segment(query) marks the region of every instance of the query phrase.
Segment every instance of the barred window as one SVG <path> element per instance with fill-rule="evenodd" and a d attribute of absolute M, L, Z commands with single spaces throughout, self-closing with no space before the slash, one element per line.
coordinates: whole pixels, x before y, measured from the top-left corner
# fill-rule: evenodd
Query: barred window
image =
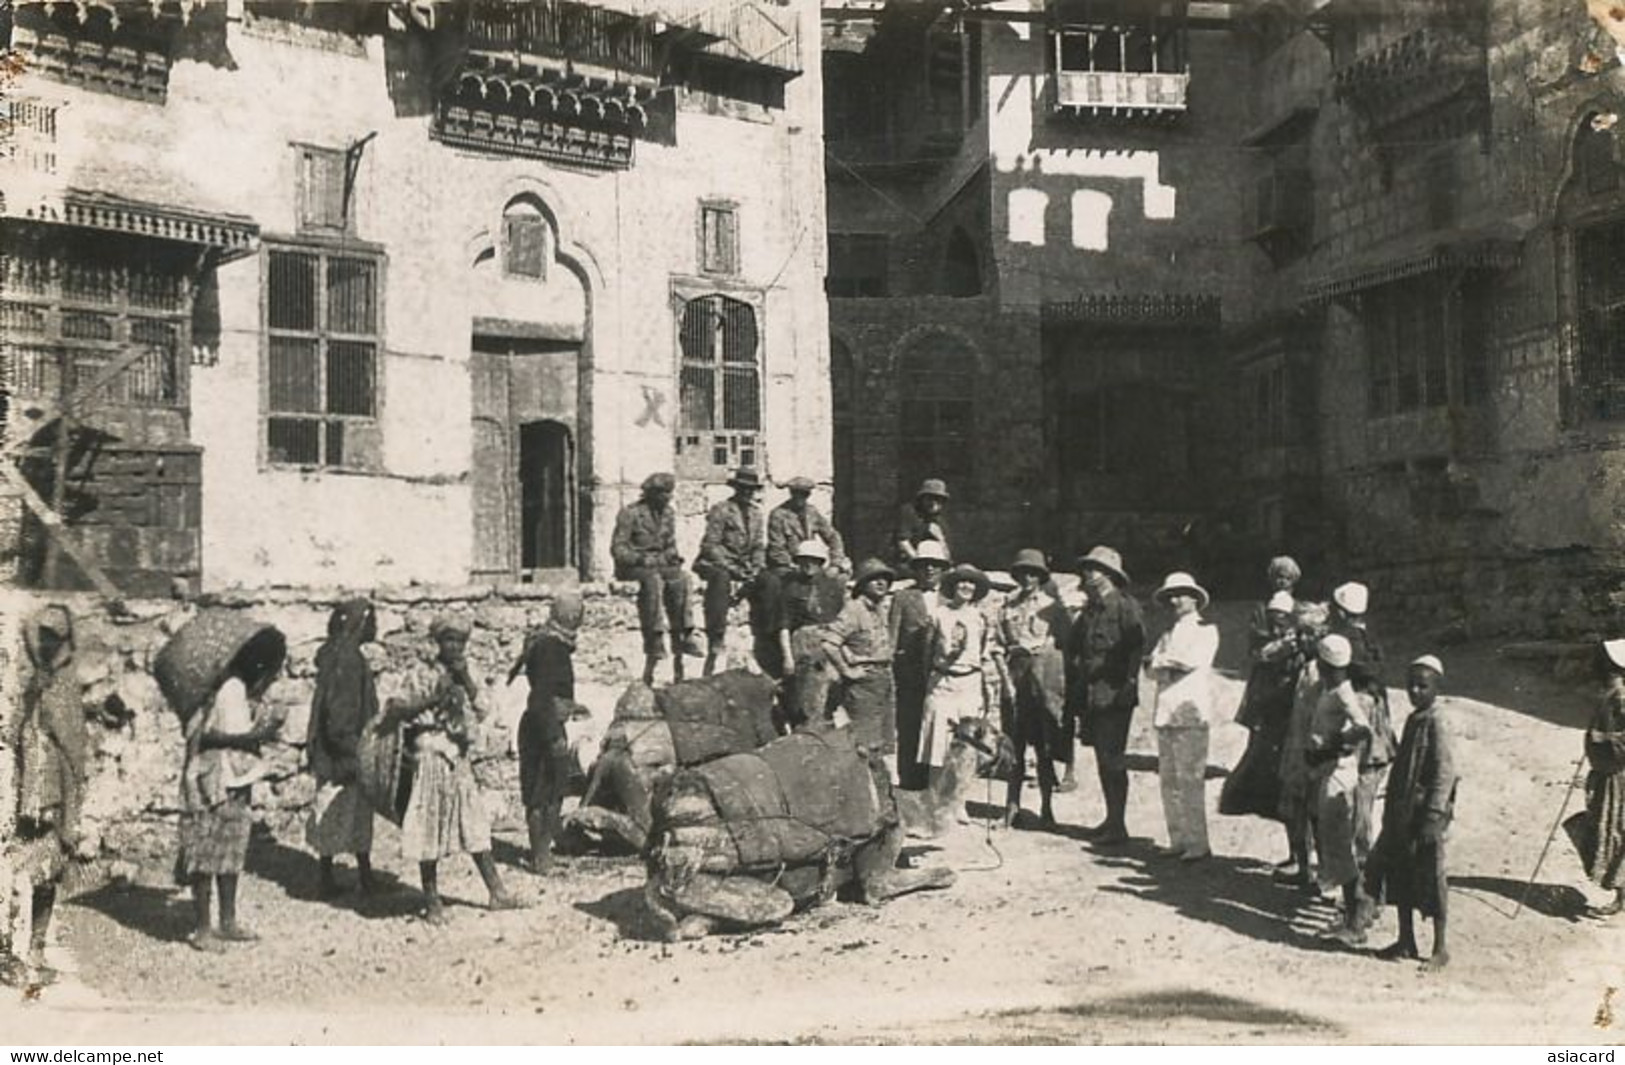
<path fill-rule="evenodd" d="M 1365 295 L 1361 312 L 1368 360 L 1368 411 L 1373 418 L 1425 409 L 1484 402 L 1490 390 L 1489 339 L 1482 320 L 1487 311 L 1484 278 L 1470 274 L 1464 277 L 1431 275 L 1373 289 Z"/>
<path fill-rule="evenodd" d="M 268 459 L 271 463 L 337 467 L 365 465 L 364 449 L 349 436 L 376 431 L 377 359 L 380 343 L 379 301 L 381 262 L 376 258 L 315 248 L 284 248 L 268 250 L 266 274 L 266 438 Z"/>
<path fill-rule="evenodd" d="M 1578 372 L 1586 417 L 1614 420 L 1625 416 L 1625 222 L 1616 221 L 1583 229 L 1576 236 L 1576 249 L 1579 307 L 1579 337 Z"/>
<path fill-rule="evenodd" d="M 756 310 L 749 302 L 715 294 L 690 299 L 683 305 L 679 327 L 680 366 L 679 375 L 679 452 L 687 474 L 702 475 L 734 465 L 753 465 L 759 462 L 757 439 L 762 427 L 760 341 Z"/>

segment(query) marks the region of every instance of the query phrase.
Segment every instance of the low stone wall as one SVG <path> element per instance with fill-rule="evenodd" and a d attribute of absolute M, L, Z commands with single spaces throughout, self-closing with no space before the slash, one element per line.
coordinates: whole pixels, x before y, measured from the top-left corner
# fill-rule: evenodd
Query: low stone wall
<path fill-rule="evenodd" d="M 115 733 L 93 728 L 94 759 L 84 817 L 78 888 L 115 878 L 155 884 L 167 881 L 173 864 L 183 744 L 179 721 L 162 696 L 151 673 L 151 662 L 169 636 L 203 607 L 241 610 L 285 633 L 289 647 L 286 672 L 266 696 L 287 713 L 281 737 L 264 750 L 271 772 L 253 791 L 257 817 L 280 838 L 296 842 L 315 791 L 314 780 L 300 767 L 314 681 L 314 656 L 323 641 L 332 607 L 354 593 L 300 591 L 207 596 L 194 602 L 131 600 L 117 616 L 92 596 L 10 597 L 1 613 L 9 621 L 6 648 L 18 648 L 19 621 L 47 601 L 66 602 L 76 615 L 77 664 L 88 695 L 98 699 L 115 690 L 136 713 L 133 725 Z M 512 739 L 529 690 L 523 678 L 505 683 L 529 627 L 547 618 L 548 591 L 410 588 L 373 593 L 385 663 L 379 674 L 380 697 L 387 698 L 412 659 L 433 655 L 428 629 L 437 616 L 454 613 L 473 625 L 468 652 L 474 678 L 486 686 L 487 728 L 476 767 L 482 783 L 496 804 L 499 827 L 521 827 Z M 592 720 L 572 726 L 572 737 L 590 760 L 620 692 L 640 675 L 643 661 L 635 604 L 628 586 L 583 585 L 585 616 L 576 657 L 578 700 L 591 710 Z M 750 649 L 743 608 L 738 610 L 725 664 L 742 664 Z M 0 796 L 15 797 L 13 753 L 0 744 Z M 9 827 L 10 809 L 0 811 L 0 837 Z M 15 715 L 15 700 L 9 697 L 0 713 Z M 670 659 L 661 665 L 660 683 L 670 677 Z M 20 649 L 10 659 L 27 668 Z"/>

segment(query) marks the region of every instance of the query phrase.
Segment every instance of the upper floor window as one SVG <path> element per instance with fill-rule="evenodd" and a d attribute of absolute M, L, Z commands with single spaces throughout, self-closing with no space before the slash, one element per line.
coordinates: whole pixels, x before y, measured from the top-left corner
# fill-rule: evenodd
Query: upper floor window
<path fill-rule="evenodd" d="M 1487 320 L 1493 300 L 1489 280 L 1482 274 L 1465 275 L 1433 274 L 1371 289 L 1363 298 L 1362 316 L 1369 367 L 1368 407 L 1372 418 L 1429 408 L 1476 404 L 1488 397 L 1491 384 Z"/>
<path fill-rule="evenodd" d="M 58 107 L 35 98 L 14 96 L 7 101 L 5 112 L 0 119 L 0 159 L 13 162 L 20 171 L 42 175 L 57 174 L 57 125 Z"/>
<path fill-rule="evenodd" d="M 726 201 L 702 201 L 699 211 L 699 260 L 701 273 L 724 276 L 737 275 L 740 271 L 740 255 L 737 205 Z"/>
<path fill-rule="evenodd" d="M 523 197 L 510 203 L 504 212 L 502 222 L 502 252 L 503 272 L 508 276 L 539 280 L 546 280 L 548 262 L 552 257 L 550 227 L 547 219 L 536 204 Z"/>
<path fill-rule="evenodd" d="M 320 232 L 341 233 L 353 230 L 351 187 L 349 176 L 347 154 L 344 150 L 301 145 L 297 147 L 298 157 L 298 223 L 300 232 Z"/>
<path fill-rule="evenodd" d="M 334 467 L 367 467 L 377 453 L 378 357 L 381 346 L 380 302 L 382 262 L 377 256 L 312 247 L 269 247 L 266 259 L 265 312 L 266 331 L 265 442 L 270 463 Z"/>
<path fill-rule="evenodd" d="M 680 352 L 678 450 L 679 473 L 707 478 L 732 466 L 760 464 L 758 439 L 762 426 L 761 336 L 755 307 L 744 301 L 716 293 L 692 298 L 683 303 L 677 330 Z"/>
<path fill-rule="evenodd" d="M 1161 18 L 1123 0 L 1061 0 L 1053 6 L 1056 20 L 1051 29 L 1049 63 L 1054 74 L 1056 107 L 1080 113 L 1128 116 L 1179 113 L 1185 109 L 1187 84 L 1186 29 L 1183 19 Z"/>

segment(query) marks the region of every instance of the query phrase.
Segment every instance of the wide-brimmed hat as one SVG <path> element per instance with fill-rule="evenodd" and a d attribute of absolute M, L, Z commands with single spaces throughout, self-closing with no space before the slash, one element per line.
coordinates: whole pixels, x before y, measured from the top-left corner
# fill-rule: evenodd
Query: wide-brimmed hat
<path fill-rule="evenodd" d="M 1605 655 L 1611 664 L 1618 669 L 1625 670 L 1625 639 L 1603 640 L 1602 648 Z"/>
<path fill-rule="evenodd" d="M 1182 594 L 1192 595 L 1198 600 L 1199 608 L 1205 608 L 1211 600 L 1208 592 L 1198 584 L 1190 574 L 1182 571 L 1168 573 L 1161 586 L 1154 592 L 1154 598 L 1161 602 L 1165 602 L 1175 596 Z"/>
<path fill-rule="evenodd" d="M 663 472 L 651 474 L 643 481 L 641 488 L 644 493 L 657 492 L 671 493 L 675 491 L 676 481 L 673 474 Z"/>
<path fill-rule="evenodd" d="M 758 472 L 753 467 L 740 467 L 734 471 L 727 483 L 731 487 L 755 490 L 762 490 L 764 484 Z"/>
<path fill-rule="evenodd" d="M 816 483 L 812 478 L 804 476 L 798 476 L 789 480 L 786 485 L 786 489 L 792 493 L 811 493 L 816 487 Z"/>
<path fill-rule="evenodd" d="M 915 554 L 910 560 L 910 565 L 921 562 L 933 562 L 946 566 L 951 565 L 951 560 L 944 544 L 940 541 L 933 539 L 926 539 L 915 545 Z"/>
<path fill-rule="evenodd" d="M 872 558 L 865 560 L 857 566 L 853 578 L 853 586 L 854 594 L 858 593 L 866 582 L 878 578 L 884 578 L 888 580 L 893 580 L 897 577 L 895 571 L 880 559 Z"/>
<path fill-rule="evenodd" d="M 1085 555 L 1078 559 L 1077 565 L 1080 570 L 1096 569 L 1105 573 L 1120 585 L 1126 586 L 1129 582 L 1120 554 L 1115 550 L 1104 545 L 1094 547 Z"/>
<path fill-rule="evenodd" d="M 1364 584 L 1357 582 L 1347 582 L 1336 588 L 1333 593 L 1332 599 L 1345 613 L 1356 616 L 1366 614 L 1369 603 L 1369 590 Z"/>
<path fill-rule="evenodd" d="M 821 539 L 808 539 L 798 544 L 793 553 L 793 559 L 808 558 L 813 558 L 827 563 L 830 556 L 828 548 Z"/>
<path fill-rule="evenodd" d="M 1018 551 L 1008 570 L 1012 576 L 1017 576 L 1023 570 L 1037 572 L 1044 580 L 1050 576 L 1050 569 L 1042 551 L 1035 549 L 1023 549 Z"/>
<path fill-rule="evenodd" d="M 1322 663 L 1332 668 L 1346 668 L 1352 662 L 1352 647 L 1346 637 L 1332 633 L 1320 639 L 1317 645 L 1317 656 Z"/>
<path fill-rule="evenodd" d="M 953 584 L 964 581 L 972 582 L 975 590 L 972 599 L 978 601 L 985 597 L 991 586 L 989 578 L 981 569 L 969 564 L 961 564 L 954 567 L 942 576 L 939 587 L 945 589 Z"/>
<path fill-rule="evenodd" d="M 1444 668 L 1442 662 L 1437 656 L 1430 654 L 1425 654 L 1413 660 L 1410 664 L 1410 668 L 1424 668 L 1432 671 L 1442 678 L 1444 674 Z"/>
<path fill-rule="evenodd" d="M 1279 613 L 1291 615 L 1295 610 L 1296 602 L 1291 593 L 1284 591 L 1278 591 L 1272 595 L 1265 605 L 1266 612 Z"/>
<path fill-rule="evenodd" d="M 929 477 L 923 481 L 915 494 L 916 499 L 926 496 L 932 496 L 947 500 L 951 498 L 944 480 Z"/>

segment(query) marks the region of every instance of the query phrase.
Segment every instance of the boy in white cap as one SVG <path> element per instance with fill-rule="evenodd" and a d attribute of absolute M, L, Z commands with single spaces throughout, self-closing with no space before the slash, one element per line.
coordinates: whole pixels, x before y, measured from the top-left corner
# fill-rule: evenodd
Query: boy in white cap
<path fill-rule="evenodd" d="M 1316 836 L 1320 851 L 1319 877 L 1322 887 L 1341 889 L 1344 907 L 1343 924 L 1332 935 L 1350 947 L 1363 942 L 1370 908 L 1360 893 L 1360 860 L 1355 841 L 1355 793 L 1359 783 L 1359 753 L 1371 734 L 1367 713 L 1348 676 L 1352 654 L 1348 639 L 1333 633 L 1322 638 L 1317 647 L 1321 689 L 1310 721 L 1306 756 L 1312 768 L 1316 813 Z"/>
<path fill-rule="evenodd" d="M 772 650 L 768 662 L 762 663 L 767 674 L 785 680 L 786 697 L 781 705 L 790 726 L 821 723 L 826 711 L 832 675 L 822 640 L 822 627 L 835 620 L 846 602 L 845 582 L 827 570 L 829 552 L 822 540 L 803 541 L 795 550 L 796 569 L 783 581 L 774 616 L 766 620 L 769 638 L 763 648 Z"/>
<path fill-rule="evenodd" d="M 1399 938 L 1377 956 L 1391 960 L 1419 958 L 1414 929 L 1414 911 L 1434 920 L 1433 952 L 1422 968 L 1435 971 L 1448 963 L 1446 940 L 1448 885 L 1445 866 L 1445 841 L 1452 818 L 1458 780 L 1449 732 L 1436 709 L 1444 668 L 1437 656 L 1425 655 L 1412 662 L 1407 673 L 1407 690 L 1413 710 L 1405 725 L 1388 784 L 1381 832 L 1366 868 L 1366 889 L 1373 899 L 1384 899 L 1398 909 Z"/>
<path fill-rule="evenodd" d="M 1369 589 L 1360 582 L 1346 582 L 1333 591 L 1334 620 L 1331 631 L 1349 640 L 1351 652 L 1349 676 L 1355 690 L 1365 700 L 1372 736 L 1360 752 L 1360 781 L 1355 797 L 1355 844 L 1362 863 L 1370 852 L 1375 828 L 1375 801 L 1398 744 L 1391 723 L 1381 647 L 1367 625 Z M 1362 907 L 1362 914 L 1374 913 L 1374 905 Z"/>

